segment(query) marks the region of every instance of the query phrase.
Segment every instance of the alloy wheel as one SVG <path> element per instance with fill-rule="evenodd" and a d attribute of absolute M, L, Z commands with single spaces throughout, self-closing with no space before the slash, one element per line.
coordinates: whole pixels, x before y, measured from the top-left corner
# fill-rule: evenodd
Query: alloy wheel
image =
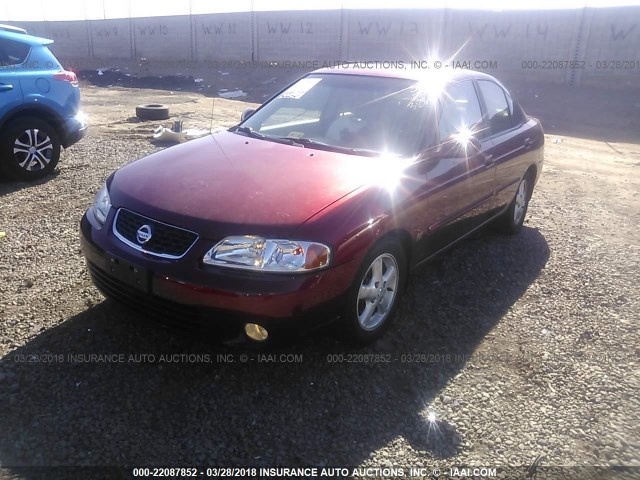
<path fill-rule="evenodd" d="M 45 169 L 50 162 L 53 154 L 53 146 L 52 141 L 45 131 L 38 129 L 27 129 L 15 139 L 13 149 L 14 157 L 19 166 L 27 171 L 37 171 Z"/>
<path fill-rule="evenodd" d="M 379 327 L 387 317 L 393 306 L 399 286 L 398 263 L 392 254 L 384 253 L 373 260 L 364 277 L 360 286 L 357 299 L 356 312 L 360 326 L 363 330 L 372 331 Z"/>
<path fill-rule="evenodd" d="M 526 208 L 527 204 L 527 180 L 523 179 L 520 184 L 517 193 L 516 193 L 513 217 L 514 224 L 519 224 L 522 220 L 525 213 Z"/>

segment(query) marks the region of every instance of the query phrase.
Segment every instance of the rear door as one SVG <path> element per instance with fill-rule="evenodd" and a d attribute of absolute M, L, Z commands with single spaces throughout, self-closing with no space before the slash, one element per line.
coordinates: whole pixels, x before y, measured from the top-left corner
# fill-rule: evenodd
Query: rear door
<path fill-rule="evenodd" d="M 26 67 L 24 63 L 29 53 L 30 47 L 22 43 L 7 39 L 0 38 L 0 117 L 22 103 L 23 97 L 18 72 Z"/>
<path fill-rule="evenodd" d="M 427 180 L 429 214 L 426 243 L 426 256 L 431 256 L 472 230 L 483 222 L 494 192 L 495 170 L 489 152 L 493 145 L 491 140 L 482 136 L 482 113 L 478 97 L 472 80 L 465 80 L 449 86 L 440 101 L 438 128 L 439 143 L 447 142 L 453 134 L 471 134 L 479 140 L 479 150 L 471 149 L 466 156 L 461 149 L 460 154 L 431 160 L 426 172 Z"/>
<path fill-rule="evenodd" d="M 485 124 L 488 130 L 488 136 L 494 142 L 490 152 L 496 167 L 496 193 L 491 203 L 492 210 L 496 212 L 508 205 L 514 197 L 519 182 L 529 165 L 534 164 L 535 160 L 532 156 L 532 147 L 538 135 L 533 129 L 534 122 L 527 122 L 526 117 L 518 105 L 514 103 L 509 94 L 502 86 L 492 80 L 477 80 L 477 85 L 483 109 Z"/>

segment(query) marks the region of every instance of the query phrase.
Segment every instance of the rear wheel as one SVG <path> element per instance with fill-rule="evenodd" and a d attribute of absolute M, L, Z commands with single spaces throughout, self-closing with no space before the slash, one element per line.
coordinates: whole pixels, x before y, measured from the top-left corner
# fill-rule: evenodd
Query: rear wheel
<path fill-rule="evenodd" d="M 515 196 L 507 210 L 502 215 L 498 220 L 497 225 L 500 231 L 507 234 L 515 234 L 519 232 L 522 227 L 528 208 L 529 201 L 531 196 L 531 191 L 533 187 L 532 176 L 528 172 L 520 182 Z"/>
<path fill-rule="evenodd" d="M 58 134 L 50 124 L 39 119 L 31 117 L 25 117 L 14 121 L 5 129 L 0 138 L 0 165 L 5 173 L 14 178 L 22 180 L 32 180 L 44 177 L 53 171 L 59 161 L 61 146 Z"/>
<path fill-rule="evenodd" d="M 365 258 L 356 276 L 348 297 L 346 309 L 343 315 L 343 323 L 348 339 L 354 343 L 363 344 L 370 343 L 379 337 L 388 327 L 396 313 L 398 302 L 406 283 L 407 271 L 406 256 L 401 246 L 392 239 L 386 239 L 375 245 Z"/>

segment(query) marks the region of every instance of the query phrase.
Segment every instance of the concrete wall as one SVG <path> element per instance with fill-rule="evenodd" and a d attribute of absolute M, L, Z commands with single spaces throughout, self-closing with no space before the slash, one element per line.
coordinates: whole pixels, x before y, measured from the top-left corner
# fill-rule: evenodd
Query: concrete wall
<path fill-rule="evenodd" d="M 259 12 L 255 13 L 256 59 L 265 61 L 274 60 L 294 60 L 298 61 L 311 60 L 330 61 L 339 59 L 341 52 L 341 23 L 342 11 L 302 11 L 280 12 Z"/>
<path fill-rule="evenodd" d="M 114 59 L 130 59 L 134 56 L 133 51 L 134 46 L 132 33 L 133 31 L 133 21 L 130 19 L 108 19 L 110 20 L 89 21 L 90 43 L 92 51 L 92 56 L 101 59 L 109 60 Z"/>
<path fill-rule="evenodd" d="M 577 34 L 582 10 L 559 10 L 554 12 L 544 11 L 524 11 L 498 12 L 476 11 L 472 12 L 456 11 L 452 15 L 448 32 L 448 51 L 461 50 L 456 57 L 462 60 L 497 60 L 499 69 L 514 72 L 519 72 L 528 77 L 544 78 L 557 83 L 567 81 L 569 68 L 545 68 L 544 62 L 573 59 L 575 52 L 574 40 Z M 538 66 L 529 62 L 538 61 Z"/>
<path fill-rule="evenodd" d="M 145 18 L 42 22 L 13 22 L 32 32 L 55 40 L 54 51 L 61 59 L 72 60 L 74 65 L 82 67 L 83 59 L 104 60 L 106 66 L 118 59 L 137 61 L 146 57 L 148 64 L 178 61 L 196 62 L 217 61 L 265 61 L 278 60 L 327 62 L 365 60 L 400 60 L 425 59 L 437 56 L 441 59 L 453 58 L 467 66 L 492 73 L 574 85 L 636 86 L 640 84 L 640 6 L 594 9 L 507 11 L 457 10 L 447 9 L 393 10 L 245 11 L 238 13 L 200 14 Z M 604 69 L 602 60 L 623 62 Z M 488 67 L 476 62 L 492 62 Z"/>
<path fill-rule="evenodd" d="M 55 42 L 51 49 L 62 58 L 82 58 L 91 57 L 91 53 L 89 27 L 89 22 L 82 20 L 77 21 L 37 22 L 12 22 L 11 24 L 27 29 L 31 34 L 48 38 L 53 39 Z"/>
<path fill-rule="evenodd" d="M 194 60 L 192 23 L 190 16 L 175 16 L 171 17 L 133 18 L 133 32 L 134 52 L 137 57 L 143 57 L 151 61 Z"/>
<path fill-rule="evenodd" d="M 606 85 L 612 82 L 627 86 L 638 86 L 640 82 L 640 8 L 636 7 L 590 10 L 585 13 L 582 38 L 579 47 L 579 58 L 585 62 L 586 68 L 576 71 L 576 81 L 581 84 L 598 85 Z"/>
<path fill-rule="evenodd" d="M 416 11 L 406 10 L 352 10 L 347 12 L 345 36 L 345 60 L 363 60 L 367 59 L 388 60 L 401 60 L 422 59 L 426 58 L 438 48 L 442 53 L 444 45 L 444 32 L 447 24 L 446 19 L 447 10 L 420 10 Z"/>
<path fill-rule="evenodd" d="M 254 50 L 253 39 L 252 16 L 252 12 L 207 14 L 192 16 L 195 57 L 197 61 L 210 60 L 232 60 L 236 61 L 247 60 L 251 61 L 251 55 Z"/>

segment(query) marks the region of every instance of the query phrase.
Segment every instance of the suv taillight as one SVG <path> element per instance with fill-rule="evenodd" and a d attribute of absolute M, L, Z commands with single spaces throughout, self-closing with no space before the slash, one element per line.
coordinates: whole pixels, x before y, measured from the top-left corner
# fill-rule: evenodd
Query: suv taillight
<path fill-rule="evenodd" d="M 64 70 L 54 74 L 53 77 L 56 80 L 66 81 L 70 82 L 73 86 L 78 86 L 78 82 L 76 74 L 73 72 Z"/>

